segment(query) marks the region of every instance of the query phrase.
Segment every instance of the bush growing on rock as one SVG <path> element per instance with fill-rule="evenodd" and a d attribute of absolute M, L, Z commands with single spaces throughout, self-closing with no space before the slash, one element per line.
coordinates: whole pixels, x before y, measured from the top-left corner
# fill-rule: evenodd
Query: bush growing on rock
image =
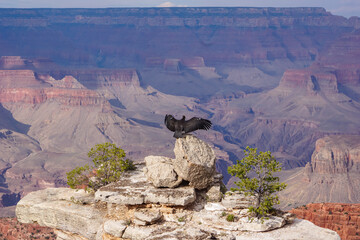
<path fill-rule="evenodd" d="M 67 184 L 72 188 L 83 188 L 95 190 L 99 189 L 99 188 L 112 182 L 118 181 L 123 171 L 136 169 L 132 161 L 128 159 L 125 159 L 126 155 L 125 151 L 114 144 L 106 142 L 108 143 L 99 144 L 95 145 L 88 153 L 88 157 L 92 159 L 94 166 L 92 167 L 86 164 L 86 165 L 82 167 L 78 167 L 67 173 Z"/>
<path fill-rule="evenodd" d="M 281 164 L 272 156 L 270 151 L 258 153 L 256 148 L 247 147 L 245 151 L 245 156 L 241 161 L 237 160 L 237 164 L 228 167 L 228 173 L 239 178 L 239 181 L 234 183 L 240 188 L 232 188 L 231 191 L 241 191 L 247 196 L 254 196 L 256 200 L 255 206 L 250 206 L 249 211 L 259 217 L 265 216 L 271 213 L 275 204 L 279 204 L 279 198 L 275 193 L 286 188 L 286 184 L 280 183 L 278 177 L 273 176 L 273 173 L 281 171 Z"/>

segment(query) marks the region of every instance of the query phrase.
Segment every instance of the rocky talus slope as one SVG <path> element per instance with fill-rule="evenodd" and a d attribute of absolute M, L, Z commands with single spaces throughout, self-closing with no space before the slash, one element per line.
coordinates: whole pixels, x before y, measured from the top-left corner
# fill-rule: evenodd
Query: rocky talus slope
<path fill-rule="evenodd" d="M 289 211 L 293 213 L 299 218 L 309 220 L 318 226 L 334 230 L 339 234 L 342 240 L 356 240 L 360 239 L 360 204 L 329 203 L 313 203 Z"/>
<path fill-rule="evenodd" d="M 193 136 L 186 136 L 186 138 L 176 140 L 175 149 L 175 159 L 158 156 L 150 156 L 145 159 L 147 165 L 137 164 L 137 170 L 125 173 L 119 181 L 108 185 L 101 188 L 93 194 L 87 193 L 83 190 L 77 190 L 65 188 L 50 188 L 30 193 L 17 204 L 16 212 L 19 222 L 30 223 L 36 222 L 43 226 L 54 228 L 58 239 L 62 240 L 97 239 L 224 239 L 311 239 L 336 240 L 340 239 L 336 232 L 318 227 L 305 220 L 294 219 L 292 214 L 280 212 L 275 216 L 271 216 L 262 222 L 258 219 L 249 220 L 249 213 L 245 208 L 252 204 L 252 199 L 236 192 L 228 192 L 223 195 L 221 177 L 215 170 L 215 154 L 209 145 Z M 232 215 L 233 219 L 228 222 L 227 218 Z"/>

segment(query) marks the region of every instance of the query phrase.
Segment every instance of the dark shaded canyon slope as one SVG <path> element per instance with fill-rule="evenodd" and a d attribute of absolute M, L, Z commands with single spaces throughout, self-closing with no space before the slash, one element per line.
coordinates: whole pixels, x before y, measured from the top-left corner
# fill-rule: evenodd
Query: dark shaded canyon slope
<path fill-rule="evenodd" d="M 125 8 L 121 9 L 0 9 L 0 205 L 9 208 L 28 192 L 47 187 L 65 185 L 65 172 L 89 162 L 85 154 L 94 144 L 108 141 L 113 142 L 125 149 L 129 157 L 139 162 L 147 155 L 172 155 L 174 140 L 163 124 L 164 114 L 198 116 L 210 119 L 215 124 L 209 132 L 200 131 L 195 134 L 212 144 L 218 157 L 217 168 L 225 175 L 225 183 L 230 179 L 226 174 L 227 166 L 242 156 L 242 150 L 248 145 L 273 152 L 287 170 L 305 166 L 311 159 L 316 140 L 327 135 L 360 134 L 360 19 L 355 17 L 348 19 L 330 14 L 321 8 Z"/>

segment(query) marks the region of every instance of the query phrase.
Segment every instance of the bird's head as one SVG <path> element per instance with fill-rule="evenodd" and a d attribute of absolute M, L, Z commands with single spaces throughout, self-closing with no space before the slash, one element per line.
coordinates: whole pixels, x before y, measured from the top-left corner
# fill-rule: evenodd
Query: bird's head
<path fill-rule="evenodd" d="M 183 115 L 181 120 L 185 121 L 183 120 L 185 120 L 185 116 Z"/>

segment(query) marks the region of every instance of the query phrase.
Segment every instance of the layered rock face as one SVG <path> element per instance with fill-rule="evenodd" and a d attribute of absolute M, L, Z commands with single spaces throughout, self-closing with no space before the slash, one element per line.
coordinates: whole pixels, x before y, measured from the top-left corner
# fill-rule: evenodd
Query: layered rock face
<path fill-rule="evenodd" d="M 320 72 L 310 70 L 289 70 L 285 72 L 279 84 L 279 88 L 285 88 L 293 89 L 295 88 L 306 89 L 308 93 L 315 93 L 321 91 L 328 93 L 338 93 L 337 83 L 337 78 L 335 74 L 328 72 Z"/>
<path fill-rule="evenodd" d="M 308 164 L 312 167 L 310 171 L 317 175 L 326 174 L 345 174 L 351 172 L 356 173 L 360 173 L 360 136 L 327 136 L 316 141 L 315 150 L 312 156 L 312 161 Z"/>
<path fill-rule="evenodd" d="M 1 88 L 6 88 L 27 87 L 40 87 L 42 83 L 38 81 L 35 76 L 34 72 L 31 70 L 0 70 L 0 80 Z"/>
<path fill-rule="evenodd" d="M 72 23 L 113 24 L 126 24 L 140 26 L 197 26 L 206 25 L 237 26 L 244 27 L 249 26 L 256 27 L 277 26 L 283 25 L 286 26 L 291 26 L 295 24 L 304 24 L 312 26 L 323 26 L 333 22 L 338 25 L 347 24 L 351 25 L 353 22 L 347 23 L 346 18 L 334 17 L 323 8 L 312 8 L 308 7 L 300 8 L 252 8 L 199 8 L 169 9 L 147 8 L 113 9 L 109 10 L 103 9 L 89 9 L 64 11 L 60 9 L 50 11 L 37 9 L 31 10 L 21 10 L 11 9 L 6 11 L 14 16 L 34 16 L 42 12 L 43 16 L 26 23 L 20 20 L 3 17 L 4 21 L 2 23 L 3 26 L 16 26 L 23 25 L 41 26 L 50 24 L 67 22 Z M 262 15 L 269 15 L 268 19 L 257 19 Z M 302 19 L 299 23 L 294 20 L 305 16 L 309 19 Z M 118 17 L 104 18 L 109 15 L 119 15 Z M 123 15 L 131 15 L 131 19 L 126 19 Z M 321 21 L 316 17 L 323 17 L 325 21 Z M 282 18 L 276 17 L 280 14 L 286 17 Z M 207 16 L 218 16 L 218 18 L 212 18 Z M 255 19 L 259 21 L 250 21 L 250 19 Z M 240 18 L 246 18 L 242 22 Z"/>
<path fill-rule="evenodd" d="M 327 136 L 316 141 L 316 146 L 310 163 L 307 163 L 306 167 L 287 178 L 288 188 L 284 190 L 281 194 L 283 201 L 288 202 L 297 206 L 311 202 L 333 202 L 358 203 L 360 199 L 360 191 L 359 187 L 360 181 L 359 175 L 360 169 L 359 164 L 360 142 L 360 137 L 352 135 L 334 135 Z"/>
<path fill-rule="evenodd" d="M 103 87 L 125 87 L 134 86 L 139 87 L 140 85 L 139 78 L 138 74 L 135 69 L 88 69 L 84 70 L 82 69 L 72 70 L 68 70 L 62 69 L 64 70 L 53 70 L 48 72 L 49 75 L 57 79 L 61 79 L 68 75 L 68 76 L 72 76 L 75 78 L 85 86 L 90 89 L 97 89 Z"/>
<path fill-rule="evenodd" d="M 16 103 L 35 104 L 39 104 L 44 103 L 48 101 L 54 100 L 59 102 L 60 104 L 72 106 L 101 106 L 107 104 L 105 100 L 99 96 L 96 92 L 89 90 L 79 90 L 57 89 L 47 88 L 39 89 L 17 88 L 13 89 L 10 88 L 6 89 L 0 89 L 0 103 Z"/>
<path fill-rule="evenodd" d="M 358 38 L 359 34 L 357 30 L 351 34 L 346 34 L 331 45 L 329 49 L 325 49 L 319 53 L 319 57 L 310 67 L 303 69 L 291 69 L 285 71 L 277 87 L 268 91 L 257 94 L 248 94 L 241 98 L 228 101 L 215 100 L 208 106 L 212 108 L 221 107 L 222 111 L 216 112 L 214 117 L 224 128 L 230 130 L 229 134 L 224 133 L 231 141 L 241 144 L 255 145 L 263 150 L 270 150 L 281 157 L 281 161 L 285 169 L 303 166 L 310 160 L 316 140 L 327 135 L 341 134 L 359 134 L 359 103 L 360 97 L 358 62 L 360 56 L 358 46 L 353 40 Z M 239 120 L 240 109 L 244 109 Z"/>
<path fill-rule="evenodd" d="M 321 47 L 330 42 L 340 34 L 344 32 L 349 32 L 357 26 L 356 18 L 350 21 L 346 18 L 332 15 L 323 8 L 198 8 L 166 9 L 148 8 L 140 9 L 132 8 L 120 9 L 84 9 L 68 10 L 54 9 L 50 11 L 45 9 L 25 9 L 19 10 L 13 9 L 1 10 L 5 13 L 1 18 L 1 26 L 6 32 L 8 27 L 17 32 L 24 28 L 39 27 L 34 31 L 25 32 L 29 35 L 23 39 L 31 39 L 32 50 L 22 46 L 12 53 L 13 46 L 21 46 L 24 40 L 17 38 L 11 33 L 5 36 L 3 48 L 5 53 L 35 56 L 38 55 L 61 61 L 72 62 L 76 64 L 90 63 L 100 67 L 109 66 L 116 62 L 126 66 L 129 61 L 134 62 L 138 61 L 145 62 L 148 57 L 159 57 L 172 59 L 187 58 L 197 56 L 203 57 L 209 62 L 244 62 L 248 64 L 271 61 L 275 59 L 303 60 L 310 61 L 314 60 Z M 64 36 L 71 41 L 70 47 L 71 51 L 62 52 L 55 47 L 64 42 Z M 51 36 L 46 34 L 50 25 L 54 30 Z M 40 39 L 48 41 L 49 45 L 40 44 Z M 143 49 L 148 43 L 152 43 L 151 48 Z M 83 29 L 86 24 L 91 24 L 92 28 Z M 98 40 L 100 31 L 103 40 Z M 327 33 L 333 38 L 327 38 Z M 125 38 L 120 36 L 130 36 Z"/>
<path fill-rule="evenodd" d="M 251 221 L 247 208 L 253 203 L 253 199 L 245 197 L 241 192 L 229 192 L 215 200 L 208 196 L 215 192 L 219 197 L 221 193 L 220 189 L 214 191 L 213 187 L 220 179 L 215 177 L 213 172 L 213 182 L 206 187 L 199 190 L 184 183 L 177 187 L 168 188 L 164 187 L 154 187 L 152 182 L 147 181 L 142 164 L 137 164 L 137 170 L 124 173 L 119 181 L 110 184 L 99 189 L 93 194 L 87 193 L 83 190 L 77 190 L 65 188 L 52 188 L 30 193 L 17 204 L 16 213 L 19 222 L 30 223 L 36 222 L 42 226 L 47 226 L 55 229 L 59 239 L 112 239 L 116 238 L 135 239 L 205 239 L 209 238 L 226 239 L 247 239 L 263 237 L 269 239 L 293 239 L 300 236 L 304 237 L 331 240 L 340 238 L 335 232 L 319 228 L 303 220 L 294 220 L 292 215 L 279 211 L 277 216 L 269 216 L 263 220 L 255 218 Z M 193 137 L 187 136 L 183 141 L 193 146 L 183 149 L 187 156 L 196 156 L 199 165 L 207 166 L 206 160 L 212 162 L 213 152 L 201 140 L 194 141 Z M 151 158 L 147 159 L 146 175 L 151 176 L 159 171 L 150 167 L 153 163 Z M 192 179 L 189 183 L 197 187 L 196 179 Z M 168 179 L 168 174 L 162 175 L 158 176 L 163 179 Z M 233 215 L 233 220 L 229 221 L 224 217 Z M 190 159 L 175 159 L 186 163 Z"/>
<path fill-rule="evenodd" d="M 26 64 L 26 63 L 24 59 L 23 59 L 19 56 L 2 56 L 0 59 L 0 68 L 9 69 L 17 68 L 21 68 L 27 65 Z"/>
<path fill-rule="evenodd" d="M 0 70 L 0 103 L 14 103 L 37 104 L 45 103 L 47 101 L 57 100 L 61 104 L 74 106 L 78 106 L 82 105 L 87 106 L 92 106 L 96 105 L 100 106 L 106 104 L 105 99 L 101 98 L 96 92 L 86 89 L 75 79 L 69 76 L 57 81 L 48 76 L 41 76 L 37 77 L 35 72 L 31 70 Z"/>
<path fill-rule="evenodd" d="M 314 223 L 315 225 L 326 228 L 331 229 L 337 232 L 343 240 L 354 240 L 359 239 L 360 233 L 360 204 L 353 204 L 331 203 L 312 203 L 305 206 L 290 210 L 299 218 L 308 220 Z"/>

